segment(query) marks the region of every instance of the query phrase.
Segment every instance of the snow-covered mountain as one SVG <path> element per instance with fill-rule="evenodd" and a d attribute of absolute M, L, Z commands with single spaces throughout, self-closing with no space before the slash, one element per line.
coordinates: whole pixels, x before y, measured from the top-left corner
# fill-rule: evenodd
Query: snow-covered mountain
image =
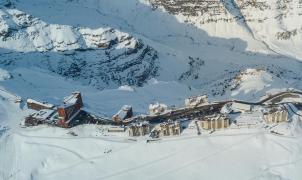
<path fill-rule="evenodd" d="M 46 94 L 48 101 L 57 102 L 55 91 L 40 90 L 41 82 L 46 76 L 59 77 L 84 87 L 109 91 L 123 85 L 130 86 L 148 86 L 153 80 L 165 83 L 172 88 L 177 84 L 188 89 L 175 89 L 175 94 L 185 93 L 184 97 L 177 97 L 172 95 L 166 103 L 173 104 L 182 100 L 187 96 L 207 93 L 213 99 L 222 99 L 239 98 L 248 99 L 261 96 L 271 90 L 285 89 L 289 87 L 300 89 L 302 76 L 301 70 L 300 51 L 300 2 L 292 1 L 277 2 L 259 1 L 184 1 L 136 0 L 117 1 L 94 0 L 60 1 L 34 0 L 30 1 L 20 0 L 7 0 L 2 2 L 0 10 L 0 67 L 12 73 L 12 78 L 4 83 L 3 88 L 21 96 L 43 99 Z M 236 87 L 247 87 L 239 90 L 234 87 L 234 80 L 248 69 L 261 70 L 271 80 L 262 82 L 272 84 L 268 87 L 261 85 L 257 88 L 252 87 L 244 82 L 237 82 Z M 154 98 L 147 98 L 146 104 L 156 101 L 162 101 L 162 93 L 166 89 L 158 89 L 158 95 Z M 123 104 L 119 102 L 112 110 L 99 112 L 110 115 Z M 286 36 L 282 31 L 289 31 L 296 28 L 295 35 Z M 33 74 L 44 74 L 34 81 L 30 81 Z M 31 90 L 23 92 L 22 87 Z M 135 104 L 139 109 L 143 109 L 141 105 Z M 38 95 L 35 91 L 41 91 Z"/>
<path fill-rule="evenodd" d="M 301 59 L 302 55 L 299 49 L 301 47 L 302 33 L 302 24 L 301 20 L 302 14 L 302 2 L 300 1 L 288 0 L 290 1 L 280 0 L 275 1 L 267 0 L 217 0 L 207 1 L 199 0 L 195 1 L 177 0 L 166 1 L 164 0 L 149 0 L 153 8 L 161 8 L 174 15 L 182 22 L 188 23 L 206 31 L 209 35 L 213 36 L 233 38 L 239 38 L 248 41 L 257 41 L 261 43 L 273 52 L 291 56 L 296 58 Z M 253 51 L 262 49 L 264 47 L 258 47 L 259 45 L 248 43 L 249 49 Z"/>
<path fill-rule="evenodd" d="M 131 35 L 109 27 L 93 29 L 82 27 L 74 27 L 66 25 L 50 24 L 16 9 L 2 8 L 0 11 L 0 42 L 2 51 L 9 50 L 9 55 L 3 56 L 0 64 L 28 64 L 35 65 L 48 70 L 73 79 L 82 81 L 86 84 L 102 89 L 108 86 L 117 86 L 123 84 L 136 85 L 140 86 L 149 79 L 157 75 L 157 52 L 151 47 L 144 44 L 141 40 L 133 38 Z M 36 57 L 34 61 L 32 59 L 33 55 Z M 13 60 L 10 58 L 14 56 Z"/>
<path fill-rule="evenodd" d="M 203 139 L 188 137 L 181 139 L 170 139 L 154 145 L 146 144 L 142 141 L 137 142 L 121 137 L 108 137 L 102 126 L 82 126 L 68 130 L 52 127 L 20 128 L 19 123 L 30 112 L 23 103 L 15 103 L 18 99 L 32 98 L 56 104 L 61 104 L 61 98 L 76 90 L 82 91 L 85 110 L 101 116 L 110 117 L 126 104 L 132 105 L 135 115 L 147 112 L 149 104 L 158 102 L 177 107 L 183 106 L 185 97 L 207 93 L 210 101 L 235 99 L 257 101 L 264 95 L 290 88 L 302 90 L 302 51 L 302 0 L 294 0 L 128 0 L 1 0 L 0 5 L 0 180 L 6 179 L 146 179 L 145 174 L 151 174 L 150 179 L 169 179 L 182 178 L 197 179 L 202 172 L 204 179 L 291 179 L 298 180 L 301 176 L 301 124 L 299 118 L 293 115 L 296 125 L 291 129 L 284 125 L 280 131 L 286 131 L 290 137 L 280 137 L 248 129 L 242 135 L 230 134 L 225 137 L 220 135 Z M 72 137 L 69 132 L 76 132 L 80 137 Z M 212 173 L 214 168 L 220 169 L 222 173 Z"/>

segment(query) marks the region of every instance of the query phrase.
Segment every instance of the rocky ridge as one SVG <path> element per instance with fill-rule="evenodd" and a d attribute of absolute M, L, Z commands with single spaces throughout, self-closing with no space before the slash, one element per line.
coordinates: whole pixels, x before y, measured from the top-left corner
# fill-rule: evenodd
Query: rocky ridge
<path fill-rule="evenodd" d="M 94 29 L 83 27 L 76 27 L 65 25 L 53 24 L 49 24 L 24 12 L 14 9 L 3 7 L 0 10 L 0 46 L 5 53 L 1 53 L 1 60 L 0 65 L 12 67 L 25 67 L 29 65 L 39 67 L 75 80 L 79 80 L 85 84 L 93 86 L 100 89 L 106 88 L 117 87 L 124 84 L 140 86 L 149 79 L 156 76 L 158 71 L 157 52 L 151 47 L 145 44 L 142 40 L 134 38 L 131 35 L 109 27 Z"/>

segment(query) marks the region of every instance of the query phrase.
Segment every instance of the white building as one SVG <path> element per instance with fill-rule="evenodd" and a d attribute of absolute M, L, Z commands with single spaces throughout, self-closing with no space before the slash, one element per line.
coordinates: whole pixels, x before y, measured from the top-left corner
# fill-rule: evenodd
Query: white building
<path fill-rule="evenodd" d="M 194 107 L 202 105 L 207 104 L 209 103 L 208 98 L 208 96 L 207 95 L 203 95 L 201 96 L 190 97 L 186 99 L 185 100 L 185 106 L 188 107 Z"/>
<path fill-rule="evenodd" d="M 114 133 L 125 132 L 125 127 L 112 126 L 108 128 L 108 132 Z"/>
<path fill-rule="evenodd" d="M 267 124 L 278 123 L 288 121 L 288 112 L 286 108 L 282 107 L 273 107 L 275 108 L 267 109 L 263 114 L 263 118 Z"/>
<path fill-rule="evenodd" d="M 246 112 L 250 112 L 252 110 L 252 106 L 250 105 L 241 103 L 233 102 L 231 108 L 234 112 L 242 112 L 242 113 Z"/>
<path fill-rule="evenodd" d="M 262 121 L 262 113 L 258 111 L 254 111 L 256 112 L 248 113 L 244 113 L 237 115 L 239 114 L 232 115 L 232 114 L 228 117 L 230 117 L 232 122 L 238 126 L 236 127 L 254 127 L 261 123 Z"/>
<path fill-rule="evenodd" d="M 164 104 L 160 103 L 156 102 L 158 103 L 152 104 L 150 104 L 149 107 L 149 111 L 150 115 L 158 115 L 163 113 L 168 110 L 168 106 Z"/>

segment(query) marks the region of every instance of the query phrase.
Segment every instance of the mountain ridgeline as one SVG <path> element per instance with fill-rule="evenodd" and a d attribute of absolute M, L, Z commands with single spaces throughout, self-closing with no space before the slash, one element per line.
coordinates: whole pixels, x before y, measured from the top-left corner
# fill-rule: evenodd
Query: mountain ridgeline
<path fill-rule="evenodd" d="M 35 66 L 61 75 L 65 77 L 80 81 L 85 84 L 93 86 L 99 89 L 117 87 L 124 84 L 140 86 L 152 77 L 155 77 L 158 73 L 157 51 L 150 46 L 145 44 L 142 40 L 133 37 L 127 33 L 108 27 L 93 29 L 82 27 L 75 27 L 66 25 L 50 24 L 16 9 L 6 8 L 5 6 L 0 9 L 0 42 L 2 50 L 0 65 L 19 67 Z"/>

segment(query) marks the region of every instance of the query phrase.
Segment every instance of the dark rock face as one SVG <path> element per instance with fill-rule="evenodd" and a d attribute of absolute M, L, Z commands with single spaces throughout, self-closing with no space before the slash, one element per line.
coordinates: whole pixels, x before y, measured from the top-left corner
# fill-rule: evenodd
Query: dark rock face
<path fill-rule="evenodd" d="M 277 32 L 276 37 L 277 39 L 282 40 L 288 40 L 292 37 L 297 35 L 297 29 L 293 29 L 295 30 L 289 31 Z"/>
<path fill-rule="evenodd" d="M 202 24 L 206 24 L 208 23 L 221 21 L 226 22 L 231 22 L 236 20 L 240 20 L 249 21 L 254 20 L 244 11 L 250 8 L 262 11 L 272 8 L 268 3 L 264 1 L 246 0 L 212 0 L 208 1 L 204 0 L 173 0 L 169 1 L 163 0 L 149 0 L 151 5 L 155 9 L 161 7 L 170 13 L 175 15 L 177 14 L 181 14 L 187 17 L 199 17 L 198 23 Z M 260 20 L 264 20 L 261 17 Z"/>
<path fill-rule="evenodd" d="M 189 57 L 189 64 L 188 62 L 189 67 L 188 71 L 185 72 L 181 74 L 181 77 L 180 75 L 179 80 L 188 80 L 189 78 L 198 79 L 199 77 L 199 73 L 201 69 L 201 67 L 205 65 L 205 61 L 204 61 L 198 57 L 194 58 L 190 56 Z"/>
<path fill-rule="evenodd" d="M 100 52 L 96 51 L 80 52 L 75 52 L 74 54 L 65 56 L 65 58 L 60 60 L 55 63 L 48 61 L 49 65 L 50 63 L 49 69 L 56 73 L 75 80 L 80 80 L 86 84 L 91 85 L 97 88 L 102 89 L 108 87 L 116 87 L 122 85 L 132 85 L 141 86 L 149 79 L 158 75 L 159 66 L 157 53 L 154 49 L 149 46 L 144 45 L 140 44 L 137 48 L 130 51 L 126 51 L 119 54 L 112 53 L 109 49 L 105 51 L 105 56 L 97 57 Z"/>
<path fill-rule="evenodd" d="M 53 73 L 55 73 L 67 78 L 79 81 L 86 85 L 90 85 L 99 89 L 110 88 L 115 88 L 121 85 L 130 85 L 141 86 L 149 79 L 158 75 L 159 65 L 157 51 L 140 40 L 128 34 L 112 28 L 105 28 L 93 29 L 82 27 L 75 27 L 64 25 L 50 24 L 16 9 L 0 8 L 0 32 L 0 43 L 9 49 L 0 49 L 0 67 L 3 66 L 11 68 L 18 67 L 28 67 L 33 66 L 48 70 Z M 23 46 L 18 46 L 21 41 Z"/>
<path fill-rule="evenodd" d="M 219 0 L 208 1 L 202 0 L 194 0 L 196 1 L 188 0 L 173 0 L 169 1 L 163 0 L 150 0 L 151 6 L 155 9 L 159 7 L 162 7 L 167 11 L 172 14 L 182 14 L 185 16 L 209 16 L 209 18 L 201 20 L 201 23 L 205 23 L 215 21 L 219 20 L 218 19 L 210 18 L 210 16 L 215 15 L 226 15 L 226 10 L 223 5 Z M 229 18 L 224 16 L 224 20 L 228 20 Z"/>
<path fill-rule="evenodd" d="M 115 88 L 121 85 L 130 85 L 141 86 L 148 80 L 155 76 L 159 75 L 159 65 L 157 51 L 150 47 L 140 42 L 136 48 L 118 53 L 113 49 L 108 49 L 104 50 L 98 49 L 76 51 L 62 53 L 54 52 L 37 52 L 21 53 L 13 52 L 3 53 L 1 56 L 0 67 L 3 66 L 7 68 L 36 66 L 40 68 L 49 70 L 53 73 L 61 75 L 67 78 L 82 82 L 83 84 L 92 86 L 99 89 L 111 88 Z"/>
<path fill-rule="evenodd" d="M 1 6 L 3 6 L 9 8 L 13 7 L 13 2 L 10 0 L 1 0 L 0 5 Z"/>

